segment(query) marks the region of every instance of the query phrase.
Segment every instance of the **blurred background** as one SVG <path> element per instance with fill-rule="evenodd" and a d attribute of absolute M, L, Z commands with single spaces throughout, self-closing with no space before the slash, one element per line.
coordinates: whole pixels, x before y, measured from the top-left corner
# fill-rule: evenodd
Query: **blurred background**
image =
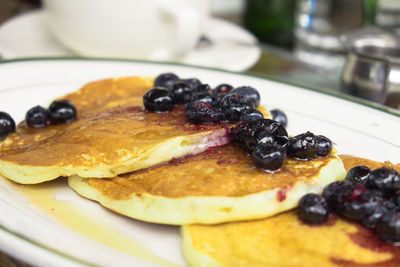
<path fill-rule="evenodd" d="M 165 50 L 149 53 L 142 57 L 127 53 L 117 54 L 104 50 L 86 50 L 59 34 L 61 26 L 55 27 L 59 21 L 54 18 L 54 13 L 59 14 L 62 9 L 71 8 L 62 6 L 54 12 L 59 0 L 0 0 L 0 56 L 4 59 L 27 57 L 68 56 L 90 56 L 121 57 L 174 62 L 225 69 L 233 71 L 253 73 L 295 84 L 345 93 L 389 106 L 400 110 L 400 43 L 399 39 L 400 27 L 400 0 L 210 0 L 207 7 L 196 7 L 196 1 L 186 1 L 192 8 L 204 10 L 207 14 L 200 14 L 203 27 L 188 51 L 188 39 L 184 50 L 181 46 L 178 54 L 175 44 L 171 44 L 173 52 Z M 177 2 L 176 0 L 165 0 L 166 5 Z M 167 12 L 175 16 L 174 12 L 167 8 Z M 81 4 L 91 1 L 81 0 Z M 49 17 L 53 23 L 48 22 Z"/>

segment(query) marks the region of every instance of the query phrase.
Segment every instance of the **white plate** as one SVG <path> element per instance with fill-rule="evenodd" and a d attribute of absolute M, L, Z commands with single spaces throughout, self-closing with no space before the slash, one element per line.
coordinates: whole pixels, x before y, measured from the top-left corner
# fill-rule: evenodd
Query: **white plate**
<path fill-rule="evenodd" d="M 235 86 L 252 85 L 261 92 L 262 103 L 270 109 L 278 107 L 287 113 L 289 120 L 288 133 L 294 135 L 309 130 L 315 133 L 327 135 L 336 143 L 339 154 L 351 154 L 380 161 L 389 160 L 395 163 L 399 163 L 400 147 L 400 116 L 398 112 L 381 106 L 374 107 L 366 102 L 356 103 L 344 98 L 256 77 L 221 71 L 179 65 L 131 61 L 82 59 L 41 59 L 43 60 L 12 61 L 0 63 L 0 110 L 8 112 L 18 121 L 23 119 L 25 112 L 31 107 L 38 104 L 45 105 L 53 98 L 75 90 L 89 81 L 111 77 L 134 75 L 154 76 L 163 72 L 172 71 L 183 77 L 197 77 L 213 86 L 225 82 Z M 29 263 L 37 265 L 70 266 L 89 264 L 108 266 L 131 266 L 186 265 L 181 252 L 181 244 L 178 227 L 164 226 L 136 221 L 112 213 L 102 208 L 94 202 L 79 197 L 61 181 L 54 181 L 45 184 L 54 186 L 50 194 L 54 205 L 68 205 L 77 209 L 78 216 L 72 218 L 72 222 L 81 221 L 86 222 L 88 217 L 94 227 L 107 230 L 99 232 L 100 237 L 110 235 L 106 239 L 114 240 L 117 236 L 106 229 L 114 229 L 118 235 L 133 241 L 149 254 L 156 255 L 143 258 L 143 254 L 132 256 L 85 237 L 82 233 L 65 225 L 65 220 L 51 215 L 58 210 L 48 203 L 49 207 L 37 206 L 29 195 L 23 194 L 7 181 L 0 179 L 0 249 Z M 25 186 L 21 189 L 40 188 L 40 186 Z"/>
<path fill-rule="evenodd" d="M 256 45 L 257 39 L 249 32 L 235 24 L 218 19 L 212 18 L 209 22 L 205 35 L 210 39 L 214 41 L 214 44 L 207 47 L 194 50 L 180 60 L 180 63 L 224 69 L 234 71 L 244 71 L 254 65 L 258 60 L 261 54 L 261 49 Z M 26 57 L 61 56 L 72 56 L 75 54 L 63 46 L 51 33 L 45 23 L 43 10 L 36 10 L 18 16 L 7 21 L 0 26 L 0 55 L 4 58 L 8 59 Z"/>

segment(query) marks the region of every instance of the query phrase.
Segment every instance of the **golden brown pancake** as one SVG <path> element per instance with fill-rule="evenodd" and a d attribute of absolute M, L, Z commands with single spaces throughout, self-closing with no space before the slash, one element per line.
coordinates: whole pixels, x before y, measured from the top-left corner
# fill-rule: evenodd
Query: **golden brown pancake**
<path fill-rule="evenodd" d="M 153 78 L 129 78 L 110 79 L 89 83 L 78 91 L 61 98 L 70 100 L 77 109 L 78 119 L 74 122 L 37 129 L 28 128 L 23 121 L 17 128 L 17 132 L 8 136 L 0 146 L 0 174 L 5 177 L 16 182 L 26 184 L 32 184 L 54 179 L 60 176 L 78 175 L 84 177 L 114 177 L 119 174 L 156 165 L 184 155 L 200 153 L 208 147 L 222 145 L 228 143 L 227 130 L 227 124 L 204 125 L 198 126 L 190 124 L 186 119 L 183 106 L 177 106 L 169 113 L 151 113 L 144 110 L 142 103 L 142 95 L 152 87 Z"/>
<path fill-rule="evenodd" d="M 345 172 L 341 161 L 333 154 L 323 158 L 307 161 L 287 159 L 280 171 L 272 173 L 254 167 L 249 156 L 241 149 L 231 144 L 223 147 L 215 148 L 198 155 L 176 160 L 163 165 L 118 176 L 112 179 L 87 179 L 75 176 L 69 178 L 69 185 L 82 196 L 97 201 L 107 208 L 130 217 L 144 221 L 177 225 L 195 223 L 210 224 L 224 222 L 267 217 L 295 207 L 300 197 L 309 192 L 320 192 L 325 185 L 339 179 L 344 179 Z"/>
<path fill-rule="evenodd" d="M 311 226 L 303 223 L 298 219 L 297 210 L 293 210 L 267 219 L 244 222 L 222 224 L 213 226 L 199 225 L 186 226 L 182 228 L 184 254 L 188 262 L 193 266 L 308 266 L 400 266 L 400 248 L 380 242 L 373 232 L 359 224 L 353 223 L 333 215 L 329 218 L 328 222 L 320 226 Z M 384 165 L 394 167 L 390 162 L 384 164 L 349 156 L 341 156 L 347 169 L 357 165 L 364 165 L 374 168 Z"/>

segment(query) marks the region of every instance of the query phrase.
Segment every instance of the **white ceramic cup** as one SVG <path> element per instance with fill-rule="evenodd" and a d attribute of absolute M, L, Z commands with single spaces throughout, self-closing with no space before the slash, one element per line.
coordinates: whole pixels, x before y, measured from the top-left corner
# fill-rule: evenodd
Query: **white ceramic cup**
<path fill-rule="evenodd" d="M 203 0 L 43 0 L 45 19 L 52 33 L 67 47 L 81 55 L 90 56 L 111 57 L 132 58 L 160 60 L 176 59 L 183 56 L 194 48 L 204 29 L 209 13 L 209 0 Z"/>

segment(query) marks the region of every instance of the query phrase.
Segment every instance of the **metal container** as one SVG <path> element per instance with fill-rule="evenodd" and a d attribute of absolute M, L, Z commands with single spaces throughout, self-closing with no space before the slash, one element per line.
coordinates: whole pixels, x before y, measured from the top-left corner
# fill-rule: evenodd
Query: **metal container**
<path fill-rule="evenodd" d="M 395 33 L 375 28 L 354 32 L 342 37 L 343 42 L 348 51 L 346 62 L 341 76 L 343 88 L 346 93 L 398 108 L 400 107 L 400 38 Z"/>

